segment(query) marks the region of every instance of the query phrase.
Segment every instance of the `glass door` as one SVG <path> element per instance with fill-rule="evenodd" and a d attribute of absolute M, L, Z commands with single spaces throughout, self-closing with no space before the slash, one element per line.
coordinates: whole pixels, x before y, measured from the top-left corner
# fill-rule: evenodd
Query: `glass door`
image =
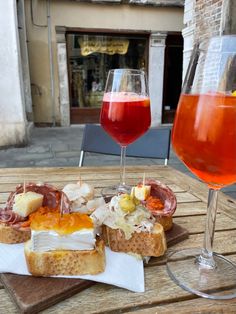
<path fill-rule="evenodd" d="M 147 62 L 148 58 L 148 36 L 113 35 L 109 34 L 77 33 L 67 33 L 67 43 L 69 78 L 70 102 L 71 123 L 98 123 L 107 74 L 110 69 L 117 68 L 130 68 L 147 70 L 148 66 Z"/>

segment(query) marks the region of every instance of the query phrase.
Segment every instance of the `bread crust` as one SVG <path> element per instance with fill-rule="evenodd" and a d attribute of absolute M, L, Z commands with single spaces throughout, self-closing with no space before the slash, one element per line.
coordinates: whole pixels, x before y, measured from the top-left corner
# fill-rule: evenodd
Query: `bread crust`
<path fill-rule="evenodd" d="M 29 240 L 31 236 L 31 231 L 27 229 L 25 230 L 19 230 L 14 228 L 10 226 L 8 226 L 2 223 L 0 223 L 0 241 L 1 243 L 12 244 L 21 243 L 25 242 Z"/>
<path fill-rule="evenodd" d="M 89 274 L 94 275 L 103 272 L 105 269 L 105 249 L 104 242 L 100 239 L 96 241 L 96 245 L 94 250 L 85 250 L 81 251 L 77 250 L 74 251 L 70 250 L 60 250 L 44 252 L 35 252 L 31 250 L 31 240 L 25 243 L 25 256 L 27 264 L 28 270 L 32 275 L 37 276 L 67 275 L 82 275 Z"/>
<path fill-rule="evenodd" d="M 166 240 L 163 228 L 161 224 L 157 223 L 154 226 L 152 233 L 143 232 L 137 233 L 139 232 L 134 232 L 131 237 L 131 238 L 127 240 L 124 233 L 121 229 L 113 229 L 107 226 L 103 225 L 102 228 L 102 233 L 101 237 L 104 239 L 106 245 L 110 247 L 112 251 L 118 252 L 133 253 L 138 254 L 142 256 L 154 256 L 156 257 L 164 255 L 167 248 L 166 244 Z"/>
<path fill-rule="evenodd" d="M 161 224 L 163 227 L 165 232 L 166 231 L 167 231 L 171 229 L 173 224 L 173 220 L 172 216 L 154 216 L 157 222 Z"/>

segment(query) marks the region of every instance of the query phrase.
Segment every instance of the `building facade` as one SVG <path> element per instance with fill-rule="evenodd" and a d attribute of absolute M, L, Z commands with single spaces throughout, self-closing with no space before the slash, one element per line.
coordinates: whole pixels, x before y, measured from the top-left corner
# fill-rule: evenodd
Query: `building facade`
<path fill-rule="evenodd" d="M 44 1 L 33 1 L 25 0 L 25 13 L 31 81 L 31 89 L 34 117 L 34 122 L 39 125 L 55 125 L 68 126 L 75 123 L 99 122 L 99 115 L 104 87 L 108 70 L 112 68 L 143 68 L 148 75 L 152 115 L 152 125 L 159 125 L 166 122 L 172 122 L 181 86 L 182 66 L 182 54 L 183 46 L 181 33 L 183 25 L 183 1 L 155 1 L 147 2 L 133 1 L 123 2 L 119 0 L 98 2 L 93 0 L 84 2 L 60 0 Z M 175 74 L 171 78 L 170 71 Z"/>
<path fill-rule="evenodd" d="M 151 102 L 152 120 L 152 126 L 172 122 L 181 87 L 182 73 L 182 56 L 183 44 L 182 37 L 184 0 L 128 0 L 79 1 L 73 0 L 1 0 L 0 5 L 2 45 L 0 49 L 0 62 L 2 79 L 0 83 L 0 91 L 2 96 L 0 123 L 4 131 L 0 137 L 0 147 L 11 145 L 24 145 L 27 141 L 28 131 L 33 124 L 43 126 L 68 126 L 75 123 L 99 122 L 99 114 L 105 81 L 109 69 L 126 67 L 133 68 L 142 68 L 147 72 Z"/>
<path fill-rule="evenodd" d="M 172 122 L 180 91 L 182 78 L 182 57 L 184 77 L 194 44 L 200 40 L 212 35 L 236 33 L 236 2 L 232 0 L 185 0 L 184 13 L 183 8 L 184 0 L 105 0 L 101 1 L 91 0 L 78 1 L 74 0 L 0 0 L 0 34 L 1 38 L 0 57 L 1 74 L 0 87 L 1 98 L 0 105 L 1 112 L 0 123 L 2 130 L 0 137 L 0 147 L 11 145 L 25 145 L 31 125 L 67 126 L 74 123 L 98 122 L 102 93 L 107 72 L 112 67 L 132 67 L 145 69 L 148 75 L 153 126 Z M 184 38 L 184 52 L 182 56 L 182 41 L 181 30 Z"/>

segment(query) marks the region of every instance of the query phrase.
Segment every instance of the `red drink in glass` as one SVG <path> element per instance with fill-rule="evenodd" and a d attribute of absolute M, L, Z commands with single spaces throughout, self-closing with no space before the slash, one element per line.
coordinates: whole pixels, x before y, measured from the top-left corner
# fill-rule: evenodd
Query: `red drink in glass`
<path fill-rule="evenodd" d="M 178 106 L 172 136 L 172 140 L 173 146 L 177 154 L 190 170 L 211 187 L 217 188 L 236 182 L 236 97 L 217 93 L 199 95 L 187 94 L 182 94 Z"/>
<path fill-rule="evenodd" d="M 150 109 L 150 99 L 146 97 L 139 96 L 132 93 L 106 93 L 103 99 L 103 103 L 101 111 L 100 121 L 102 126 L 109 135 L 118 143 L 122 146 L 126 146 L 133 142 L 146 132 L 149 128 L 151 122 Z"/>

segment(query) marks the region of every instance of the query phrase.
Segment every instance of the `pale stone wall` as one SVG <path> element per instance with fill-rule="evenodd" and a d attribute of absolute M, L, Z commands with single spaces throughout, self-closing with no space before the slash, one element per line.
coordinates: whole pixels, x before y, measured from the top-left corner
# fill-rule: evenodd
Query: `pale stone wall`
<path fill-rule="evenodd" d="M 184 22 L 185 26 L 183 30 L 184 44 L 183 74 L 183 78 L 184 78 L 187 68 L 192 51 L 193 47 L 195 43 L 206 39 L 210 36 L 214 36 L 219 35 L 222 31 L 222 23 L 224 14 L 224 10 L 223 6 L 225 2 L 222 0 L 207 0 L 209 1 L 201 0 L 185 0 L 184 18 Z"/>
<path fill-rule="evenodd" d="M 185 26 L 182 32 L 182 33 L 184 40 L 183 64 L 183 79 L 184 79 L 189 61 L 191 56 L 194 41 L 195 21 L 195 17 L 194 13 L 195 7 L 195 1 L 197 0 L 185 0 L 184 15 L 184 24 Z"/>
<path fill-rule="evenodd" d="M 0 19 L 1 23 L 0 32 L 1 43 L 0 54 L 0 111 L 0 124 L 1 128 L 0 137 L 0 146 L 16 145 L 20 145 L 25 143 L 27 139 L 26 134 L 26 121 L 24 105 L 24 101 L 23 84 L 21 68 L 20 54 L 17 19 L 16 2 L 15 0 L 2 1 L 0 3 Z"/>
<path fill-rule="evenodd" d="M 236 8 L 236 0 L 185 0 L 184 21 L 185 26 L 183 30 L 184 44 L 184 56 L 183 77 L 185 73 L 188 65 L 189 60 L 194 44 L 210 37 L 225 34 L 229 34 L 236 33 L 236 24 L 235 20 Z"/>
<path fill-rule="evenodd" d="M 221 28 L 221 22 L 223 10 L 223 4 L 224 0 L 207 0 L 209 1 L 201 0 L 197 0 L 195 6 L 194 11 L 195 19 L 195 42 L 204 40 L 205 39 L 210 37 L 211 36 L 216 36 L 220 34 Z"/>
<path fill-rule="evenodd" d="M 26 116 L 28 121 L 33 121 L 32 99 L 31 98 L 31 85 L 29 71 L 28 49 L 27 44 L 27 37 L 25 23 L 24 4 L 24 0 L 18 0 L 17 5 L 18 28 L 20 45 L 20 52 L 21 56 L 22 70 L 24 86 L 24 92 L 25 106 Z"/>

